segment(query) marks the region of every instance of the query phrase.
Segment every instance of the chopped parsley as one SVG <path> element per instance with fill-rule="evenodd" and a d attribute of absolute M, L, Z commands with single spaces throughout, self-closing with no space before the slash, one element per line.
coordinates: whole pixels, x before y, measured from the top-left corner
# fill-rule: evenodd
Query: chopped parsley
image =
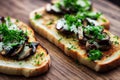
<path fill-rule="evenodd" d="M 34 58 L 35 58 L 34 63 L 37 65 L 41 64 L 41 60 L 43 60 L 43 58 L 44 52 L 40 52 L 42 53 L 37 53 Z"/>
<path fill-rule="evenodd" d="M 99 50 L 90 50 L 88 56 L 90 59 L 91 61 L 92 59 L 92 61 L 101 59 L 102 55 L 102 52 Z"/>
<path fill-rule="evenodd" d="M 59 41 L 59 42 L 63 39 L 61 38 L 57 40 Z"/>
<path fill-rule="evenodd" d="M 113 44 L 118 45 L 119 45 L 119 42 L 117 41 L 113 41 Z"/>
<path fill-rule="evenodd" d="M 36 64 L 39 65 L 40 63 L 39 59 Z"/>
<path fill-rule="evenodd" d="M 53 20 L 51 20 L 46 24 L 49 25 L 53 24 Z"/>
<path fill-rule="evenodd" d="M 8 29 L 14 24 L 10 21 L 10 17 L 7 17 L 8 24 L 9 23 L 11 24 L 9 25 L 5 24 L 7 23 L 1 23 L 0 26 L 0 35 L 2 35 L 2 39 L 4 43 L 5 44 L 12 43 L 13 43 L 13 46 L 14 46 L 16 42 L 16 45 L 20 43 L 22 42 L 20 41 L 25 41 L 26 39 L 27 34 L 25 33 L 21 30 Z M 12 44 L 11 44 L 11 45 L 12 45 Z"/>
<path fill-rule="evenodd" d="M 114 36 L 114 38 L 118 40 L 119 38 L 119 36 Z"/>
<path fill-rule="evenodd" d="M 19 65 L 22 65 L 22 62 L 19 62 Z"/>
<path fill-rule="evenodd" d="M 19 22 L 18 18 L 17 20 L 16 18 L 16 22 Z"/>
<path fill-rule="evenodd" d="M 41 58 L 44 54 L 43 51 L 40 55 Z"/>
<path fill-rule="evenodd" d="M 107 20 L 103 18 L 101 18 L 103 22 L 107 22 Z"/>
<path fill-rule="evenodd" d="M 43 16 L 41 14 L 35 13 L 34 19 L 37 20 L 35 19 L 39 19 Z"/>
<path fill-rule="evenodd" d="M 70 43 L 69 42 L 70 46 L 66 48 L 69 50 L 76 49 L 77 49 L 75 46 Z"/>
<path fill-rule="evenodd" d="M 88 18 L 95 19 L 95 20 L 99 18 L 102 14 L 103 13 L 90 11 L 86 11 L 84 12 L 78 12 L 77 15 L 80 19 L 85 20 L 83 19 Z"/>
<path fill-rule="evenodd" d="M 101 13 L 95 12 L 80 12 L 76 15 L 72 15 L 66 14 L 64 17 L 66 23 L 68 28 L 67 27 L 68 31 L 70 31 L 77 32 L 75 31 L 78 27 L 83 26 L 85 26 L 83 24 L 83 20 L 85 20 L 87 18 L 98 19 L 101 15 Z M 91 22 L 91 24 L 92 24 L 92 23 Z"/>
<path fill-rule="evenodd" d="M 77 16 L 72 15 L 68 15 L 68 14 L 64 16 L 65 21 L 65 25 L 67 25 L 67 30 L 72 32 L 76 32 L 77 28 L 82 25 L 81 20 L 77 18 Z"/>
<path fill-rule="evenodd" d="M 92 39 L 97 39 L 95 38 L 102 40 L 105 36 L 105 35 L 101 33 L 103 29 L 103 27 L 101 26 L 86 26 L 84 29 L 85 35 L 89 36 L 90 34 L 92 37 Z"/>
<path fill-rule="evenodd" d="M 70 15 L 68 15 L 68 14 L 64 16 L 65 19 L 67 24 L 70 26 L 75 25 L 77 27 L 81 25 L 81 20 L 79 20 L 78 16 Z"/>
<path fill-rule="evenodd" d="M 120 38 L 117 36 L 112 37 L 116 39 L 117 40 L 113 41 L 113 44 L 118 45 L 119 45 L 118 39 Z"/>
<path fill-rule="evenodd" d="M 75 12 L 82 11 L 91 10 L 91 2 L 88 0 L 61 0 L 61 1 L 55 4 L 59 9 L 66 8 L 64 9 L 69 10 Z"/>

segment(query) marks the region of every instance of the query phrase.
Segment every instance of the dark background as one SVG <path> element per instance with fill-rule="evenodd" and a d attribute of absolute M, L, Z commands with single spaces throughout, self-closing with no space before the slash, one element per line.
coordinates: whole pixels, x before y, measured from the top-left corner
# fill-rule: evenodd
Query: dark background
<path fill-rule="evenodd" d="M 120 0 L 108 0 L 111 2 L 120 7 Z"/>

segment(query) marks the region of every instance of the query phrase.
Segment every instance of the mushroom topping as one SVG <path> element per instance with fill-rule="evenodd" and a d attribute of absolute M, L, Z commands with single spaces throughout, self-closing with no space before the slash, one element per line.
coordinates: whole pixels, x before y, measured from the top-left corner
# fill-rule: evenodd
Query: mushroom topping
<path fill-rule="evenodd" d="M 93 26 L 88 26 L 81 28 L 83 29 L 79 28 L 78 29 L 78 37 L 80 44 L 84 44 L 86 48 L 86 50 L 88 53 L 88 57 L 92 60 L 99 60 L 102 56 L 102 55 L 101 51 L 105 51 L 110 49 L 112 44 L 111 45 L 110 36 L 105 32 L 103 32 L 103 28 L 100 26 L 95 26 L 91 25 Z"/>
<path fill-rule="evenodd" d="M 86 50 L 89 51 L 89 50 L 98 49 L 99 47 L 98 43 L 94 41 L 87 41 L 86 44 Z"/>
<path fill-rule="evenodd" d="M 90 25 L 97 26 L 100 24 L 95 20 L 89 18 L 85 18 L 83 21 L 83 25 L 86 26 Z"/>
<path fill-rule="evenodd" d="M 86 26 L 89 24 L 88 20 L 86 19 L 83 20 L 83 25 Z"/>
<path fill-rule="evenodd" d="M 4 17 L 0 17 L 0 23 L 1 23 L 5 22 L 5 18 Z"/>
<path fill-rule="evenodd" d="M 30 45 L 30 49 L 31 47 L 34 54 L 36 52 L 36 48 L 39 44 L 39 42 L 31 42 Z"/>
<path fill-rule="evenodd" d="M 19 60 L 25 59 L 26 58 L 31 55 L 32 51 L 32 50 L 33 49 L 28 46 L 26 44 L 22 52 L 19 54 L 18 59 Z"/>
<path fill-rule="evenodd" d="M 84 36 L 83 35 L 83 28 L 82 27 L 78 27 L 78 36 L 79 40 L 82 40 Z"/>
<path fill-rule="evenodd" d="M 1 52 L 0 51 L 1 55 L 6 56 L 10 56 L 12 52 L 13 54 L 14 50 L 18 45 L 17 45 L 12 47 L 10 46 L 2 46 L 3 50 Z"/>
<path fill-rule="evenodd" d="M 62 19 L 61 19 L 57 22 L 56 27 L 56 29 L 60 32 L 64 34 L 69 34 L 73 33 L 68 30 L 68 26 L 64 18 Z"/>
<path fill-rule="evenodd" d="M 98 26 L 99 24 L 97 21 L 89 18 L 86 18 L 88 22 L 94 25 L 94 26 Z"/>
<path fill-rule="evenodd" d="M 72 0 L 74 1 L 68 0 L 61 0 L 60 2 L 49 4 L 47 5 L 46 10 L 48 13 L 59 14 L 68 14 L 75 13 L 81 11 L 91 11 L 92 10 L 91 6 L 92 6 L 91 2 L 88 0 L 89 1 L 79 0 Z"/>
<path fill-rule="evenodd" d="M 86 44 L 87 39 L 88 38 L 84 37 L 83 32 L 83 28 L 82 27 L 78 27 L 78 35 L 77 33 L 79 41 L 79 42 L 84 45 Z"/>
<path fill-rule="evenodd" d="M 46 7 L 46 12 L 53 14 L 63 14 L 63 13 L 56 5 L 48 4 Z"/>
<path fill-rule="evenodd" d="M 24 44 L 21 44 L 15 48 L 13 54 L 12 52 L 11 56 L 18 56 L 20 54 L 24 47 Z"/>
<path fill-rule="evenodd" d="M 1 17 L 0 18 L 0 22 L 1 20 L 0 25 L 0 54 L 5 57 L 14 59 L 19 60 L 25 59 L 36 52 L 36 47 L 37 47 L 39 43 L 37 42 L 28 42 L 28 35 L 15 24 L 11 21 L 10 17 L 5 17 L 7 18 Z"/>
<path fill-rule="evenodd" d="M 86 37 L 82 37 L 84 38 L 80 40 L 79 38 L 79 43 L 83 45 L 85 45 L 88 39 Z"/>
<path fill-rule="evenodd" d="M 97 40 L 98 44 L 100 45 L 99 49 L 103 51 L 108 50 L 111 48 L 111 44 L 110 37 L 106 32 L 103 32 L 104 38 L 101 40 Z"/>

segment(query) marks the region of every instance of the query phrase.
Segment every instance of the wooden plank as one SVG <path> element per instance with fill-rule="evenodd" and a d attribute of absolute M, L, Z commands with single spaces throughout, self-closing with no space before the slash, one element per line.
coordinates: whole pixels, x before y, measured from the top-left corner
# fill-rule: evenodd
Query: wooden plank
<path fill-rule="evenodd" d="M 51 43 L 47 41 L 47 40 L 36 33 L 36 36 L 40 43 L 46 48 L 47 48 L 50 54 L 52 61 L 51 67 L 49 71 L 46 73 L 40 76 L 30 78 L 26 78 L 22 76 L 13 76 L 2 74 L 0 74 L 0 80 L 89 80 L 119 80 L 120 73 L 120 68 L 117 68 L 109 72 L 105 73 L 97 73 L 86 67 L 81 64 L 79 64 L 74 61 L 70 58 L 63 54 L 63 52 L 61 50 Z M 50 0 L 6 0 L 1 0 L 0 3 L 0 16 L 8 16 L 8 15 L 21 20 L 29 25 L 29 19 L 28 17 L 30 12 L 35 9 L 39 8 L 45 5 Z M 120 14 L 119 16 L 120 10 L 120 9 L 112 4 L 106 1 L 102 0 L 92 0 L 95 8 L 103 12 L 107 17 L 110 20 L 111 24 L 111 28 L 110 30 L 111 32 L 120 36 L 120 30 L 119 32 L 120 26 L 120 22 L 119 24 L 120 18 Z"/>

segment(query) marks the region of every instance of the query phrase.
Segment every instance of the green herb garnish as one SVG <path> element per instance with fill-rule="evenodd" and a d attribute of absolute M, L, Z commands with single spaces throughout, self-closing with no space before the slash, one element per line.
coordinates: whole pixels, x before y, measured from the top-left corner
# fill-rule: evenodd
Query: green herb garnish
<path fill-rule="evenodd" d="M 101 13 L 94 12 L 90 12 L 86 11 L 88 12 L 80 12 L 76 15 L 72 15 L 66 14 L 64 17 L 65 20 L 67 25 L 68 25 L 68 31 L 72 31 L 72 29 L 80 27 L 80 26 L 84 26 L 82 22 L 84 20 L 87 18 L 98 19 L 101 15 Z M 74 27 L 75 28 L 73 28 L 73 27 Z"/>
<path fill-rule="evenodd" d="M 61 0 L 60 2 L 55 4 L 55 6 L 56 4 L 59 9 L 61 8 L 65 8 L 66 9 L 74 12 L 83 11 L 91 10 L 91 4 L 89 0 Z M 84 4 L 84 5 L 83 6 L 83 4 Z"/>
<path fill-rule="evenodd" d="M 113 42 L 115 45 L 119 45 L 119 42 L 117 41 L 113 41 Z"/>
<path fill-rule="evenodd" d="M 19 65 L 22 65 L 22 62 L 19 62 Z"/>
<path fill-rule="evenodd" d="M 77 14 L 78 18 L 82 19 L 83 20 L 87 18 L 89 18 L 97 20 L 102 14 L 103 13 L 90 11 L 86 11 L 84 12 L 78 12 Z"/>
<path fill-rule="evenodd" d="M 68 29 L 68 31 L 72 31 L 73 29 L 77 28 L 82 25 L 80 18 L 79 20 L 78 17 L 73 15 L 68 15 L 68 14 L 64 16 L 64 18 L 66 22 Z M 73 32 L 75 32 L 74 30 Z"/>
<path fill-rule="evenodd" d="M 18 18 L 17 20 L 16 18 L 16 22 L 19 22 Z"/>
<path fill-rule="evenodd" d="M 53 24 L 53 20 L 51 20 L 46 24 L 49 25 Z"/>
<path fill-rule="evenodd" d="M 43 51 L 40 55 L 41 58 L 44 54 Z"/>
<path fill-rule="evenodd" d="M 38 66 L 40 63 L 39 59 L 36 63 Z"/>
<path fill-rule="evenodd" d="M 89 56 L 90 60 L 94 60 L 92 61 L 97 60 L 101 59 L 102 55 L 102 52 L 99 50 L 90 50 L 89 53 L 88 58 Z"/>
<path fill-rule="evenodd" d="M 0 35 L 2 35 L 2 39 L 4 44 L 7 45 L 9 43 L 11 43 L 11 46 L 14 46 L 20 43 L 22 42 L 20 41 L 25 41 L 26 40 L 26 36 L 27 36 L 22 30 L 18 30 L 10 29 L 8 28 L 11 27 L 13 24 L 10 19 L 10 17 L 7 17 L 6 20 L 9 24 L 10 22 L 10 25 L 8 25 L 5 23 L 1 23 L 0 26 Z"/>
<path fill-rule="evenodd" d="M 41 14 L 35 13 L 34 19 L 39 19 L 43 16 Z"/>
<path fill-rule="evenodd" d="M 107 22 L 107 20 L 103 18 L 101 18 L 103 22 Z"/>
<path fill-rule="evenodd" d="M 57 40 L 59 41 L 59 42 L 63 39 L 61 38 Z"/>
<path fill-rule="evenodd" d="M 91 35 L 93 39 L 97 39 L 95 38 L 102 40 L 105 36 L 105 35 L 101 33 L 103 29 L 103 27 L 101 26 L 86 26 L 84 29 L 85 34 L 89 36 L 90 35 Z"/>
<path fill-rule="evenodd" d="M 69 50 L 76 49 L 76 47 L 75 46 L 70 44 L 70 46 L 66 48 Z"/>
<path fill-rule="evenodd" d="M 119 38 L 119 36 L 114 36 L 114 38 L 118 40 Z"/>

